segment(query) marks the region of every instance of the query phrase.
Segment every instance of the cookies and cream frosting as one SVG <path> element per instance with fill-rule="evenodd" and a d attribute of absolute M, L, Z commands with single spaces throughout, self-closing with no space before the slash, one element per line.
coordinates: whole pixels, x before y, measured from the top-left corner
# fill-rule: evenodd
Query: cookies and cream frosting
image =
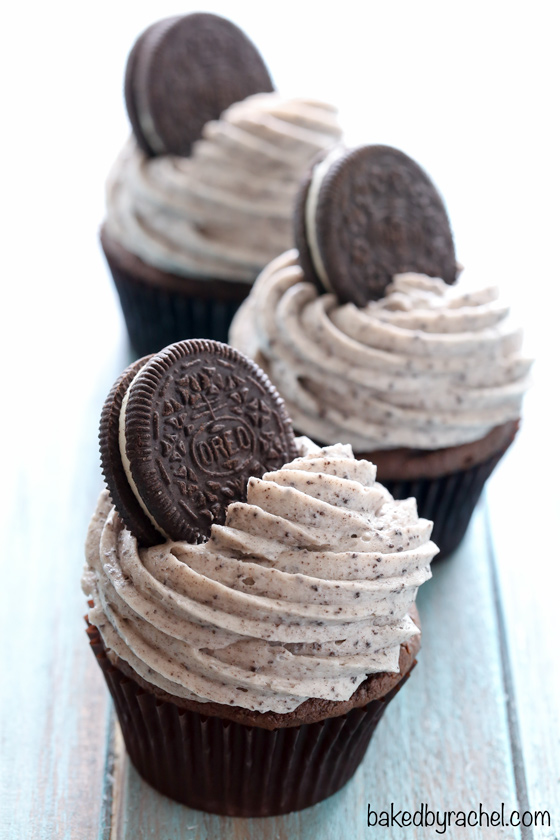
<path fill-rule="evenodd" d="M 397 501 L 375 480 L 376 471 L 371 462 L 356 460 L 349 446 L 338 445 L 320 449 L 306 439 L 298 439 L 300 456 L 277 471 L 249 480 L 247 502 L 230 504 L 224 526 L 213 525 L 210 540 L 200 545 L 172 541 L 142 550 L 120 519 L 106 491 L 102 494 L 88 533 L 83 590 L 93 602 L 88 618 L 99 630 L 106 647 L 150 683 L 177 697 L 229 705 L 260 711 L 290 712 L 310 697 L 347 701 L 369 673 L 398 673 L 400 647 L 420 631 L 410 617 L 418 587 L 431 576 L 430 563 L 438 548 L 430 540 L 432 523 L 417 516 L 415 499 Z"/>
<path fill-rule="evenodd" d="M 162 156 L 149 159 L 131 138 L 115 163 L 107 183 L 107 233 L 121 245 L 149 264 L 168 272 L 181 275 L 251 282 L 268 262 L 293 244 L 293 207 L 300 180 L 317 153 L 338 143 L 342 137 L 334 109 L 326 103 L 303 99 L 283 99 L 276 93 L 254 95 L 228 108 L 218 120 L 207 123 L 201 139 L 195 143 L 190 157 Z"/>
<path fill-rule="evenodd" d="M 527 388 L 531 361 L 521 353 L 522 331 L 510 319 L 508 307 L 500 302 L 497 287 L 470 288 L 461 278 L 453 287 L 436 278 L 410 273 L 395 276 L 384 297 L 361 308 L 351 304 L 341 304 L 333 293 L 321 294 L 312 284 L 305 281 L 294 249 L 274 260 L 260 275 L 250 295 L 236 315 L 230 333 L 230 343 L 254 359 L 263 368 L 283 398 L 297 430 L 323 442 L 339 440 L 350 443 L 356 453 L 402 447 L 432 449 L 460 445 L 481 439 L 494 427 L 519 417 L 522 398 Z"/>

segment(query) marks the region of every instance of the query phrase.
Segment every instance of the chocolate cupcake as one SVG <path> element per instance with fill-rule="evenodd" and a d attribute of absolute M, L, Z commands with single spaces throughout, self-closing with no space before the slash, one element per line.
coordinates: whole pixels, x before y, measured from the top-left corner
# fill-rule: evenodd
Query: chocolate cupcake
<path fill-rule="evenodd" d="M 253 44 L 230 22 L 211 14 L 193 14 L 157 22 L 139 37 L 130 54 L 125 81 L 126 100 L 133 133 L 113 167 L 107 183 L 107 216 L 101 230 L 101 244 L 118 292 L 133 350 L 141 357 L 177 340 L 198 337 L 226 341 L 230 320 L 263 266 L 293 244 L 291 213 L 300 180 L 315 155 L 339 142 L 341 136 L 334 107 L 307 99 L 285 99 L 274 92 L 267 69 Z"/>
<path fill-rule="evenodd" d="M 263 272 L 233 323 L 229 341 L 255 359 L 280 391 L 297 430 L 321 442 L 349 441 L 358 457 L 377 463 L 379 478 L 396 498 L 417 497 L 419 514 L 434 521 L 434 537 L 443 557 L 453 551 L 462 539 L 484 483 L 516 435 L 531 362 L 521 352 L 522 332 L 513 322 L 495 286 L 476 285 L 462 277 L 456 282 L 453 242 L 443 203 L 425 173 L 399 150 L 373 146 L 335 155 L 316 167 L 301 195 L 297 213 L 300 252 L 292 250 L 271 263 Z"/>
<path fill-rule="evenodd" d="M 430 577 L 430 563 L 437 549 L 430 539 L 431 523 L 418 517 L 414 500 L 396 501 L 376 480 L 375 467 L 368 461 L 355 459 L 349 446 L 318 447 L 306 438 L 294 439 L 280 399 L 260 370 L 234 350 L 211 342 L 186 342 L 163 351 L 123 376 L 108 397 L 101 429 L 102 459 L 110 485 L 122 478 L 116 452 L 120 450 L 131 493 L 103 491 L 88 533 L 83 589 L 89 600 L 88 630 L 91 646 L 111 691 L 129 755 L 141 775 L 160 791 L 192 807 L 227 815 L 264 816 L 305 808 L 331 795 L 349 780 L 359 764 L 386 705 L 409 678 L 419 647 L 420 629 L 414 603 L 418 586 Z M 148 464 L 142 418 L 150 417 L 154 471 Z M 160 505 L 167 514 L 182 503 L 185 517 L 161 519 Z M 208 430 L 204 391 L 216 418 Z M 210 495 L 217 497 L 210 518 L 204 515 Z M 157 529 L 152 543 L 145 531 L 146 520 Z M 104 438 L 118 434 L 117 449 Z M 215 488 L 209 482 L 210 472 L 220 477 Z"/>

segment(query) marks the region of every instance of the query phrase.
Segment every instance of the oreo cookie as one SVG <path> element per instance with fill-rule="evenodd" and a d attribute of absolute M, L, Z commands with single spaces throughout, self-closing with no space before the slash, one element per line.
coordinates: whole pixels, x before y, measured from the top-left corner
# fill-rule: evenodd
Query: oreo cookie
<path fill-rule="evenodd" d="M 242 31 L 230 21 L 210 13 L 194 13 L 165 19 L 153 24 L 139 36 L 130 53 L 125 74 L 125 99 L 131 125 L 139 145 L 148 155 L 169 154 L 188 156 L 195 141 L 201 137 L 204 124 L 218 118 L 227 107 L 253 94 L 273 91 L 273 85 L 266 66 L 257 49 Z"/>
<path fill-rule="evenodd" d="M 208 340 L 190 340 L 171 345 L 156 355 L 141 360 L 128 368 L 113 387 L 102 412 L 100 438 L 102 467 L 112 499 L 126 525 L 142 545 L 150 545 L 168 539 L 198 542 L 208 537 L 212 523 L 224 523 L 227 506 L 232 502 L 245 500 L 248 479 L 279 468 L 296 456 L 294 433 L 282 400 L 266 376 L 256 364 L 229 346 Z"/>
<path fill-rule="evenodd" d="M 131 383 L 138 372 L 145 366 L 152 356 L 146 356 L 130 365 L 115 382 L 104 404 L 101 415 L 99 434 L 100 451 L 102 471 L 113 502 L 125 523 L 143 545 L 155 544 L 162 541 L 162 536 L 146 516 L 128 481 L 121 457 L 119 442 L 119 430 L 120 414 L 124 398 Z"/>
<path fill-rule="evenodd" d="M 340 301 L 365 306 L 369 300 L 381 299 L 394 274 L 415 272 L 441 278 L 450 284 L 456 281 L 457 269 L 452 233 L 444 204 L 434 185 L 423 170 L 403 152 L 388 146 L 371 145 L 343 151 L 337 149 L 324 155 L 315 164 L 300 190 L 296 204 L 295 221 L 295 236 L 302 268 L 307 279 L 336 294 Z"/>

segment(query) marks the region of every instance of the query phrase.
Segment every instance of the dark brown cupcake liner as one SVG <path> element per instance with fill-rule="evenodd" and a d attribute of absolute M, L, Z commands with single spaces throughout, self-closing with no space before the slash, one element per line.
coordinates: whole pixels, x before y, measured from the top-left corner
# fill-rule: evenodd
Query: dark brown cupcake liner
<path fill-rule="evenodd" d="M 441 550 L 435 559 L 442 559 L 452 553 L 459 545 L 463 538 L 486 481 L 509 446 L 509 441 L 506 446 L 479 464 L 438 477 L 405 480 L 387 479 L 379 474 L 378 479 L 389 491 L 395 499 L 405 499 L 411 496 L 416 497 L 419 516 L 434 521 L 434 526 L 431 538 Z"/>
<path fill-rule="evenodd" d="M 387 705 L 408 679 L 412 667 L 388 694 L 339 716 L 312 723 L 270 730 L 199 713 L 158 698 L 144 689 L 110 662 L 97 629 L 90 625 L 88 632 L 92 649 L 101 668 L 114 701 L 127 750 L 132 762 L 142 777 L 160 792 L 181 803 L 211 813 L 232 816 L 257 817 L 278 815 L 306 808 L 334 794 L 351 778 L 363 758 L 373 733 Z"/>
<path fill-rule="evenodd" d="M 177 341 L 195 338 L 205 338 L 227 343 L 229 329 L 232 319 L 240 305 L 240 301 L 222 301 L 182 295 L 176 292 L 148 285 L 111 266 L 111 270 L 120 301 L 131 345 L 136 354 L 140 357 L 157 352 L 164 347 Z"/>
<path fill-rule="evenodd" d="M 209 278 L 181 278 L 161 271 L 144 263 L 108 238 L 102 229 L 101 244 L 118 293 L 131 345 L 138 357 L 157 352 L 171 343 L 192 338 L 206 338 L 227 343 L 230 324 L 242 300 L 250 293 L 251 283 L 233 282 Z"/>

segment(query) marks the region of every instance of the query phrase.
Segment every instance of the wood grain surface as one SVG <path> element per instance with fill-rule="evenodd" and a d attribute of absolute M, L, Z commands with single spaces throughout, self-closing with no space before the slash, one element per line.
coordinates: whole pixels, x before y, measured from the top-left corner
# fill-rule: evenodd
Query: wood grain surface
<path fill-rule="evenodd" d="M 549 829 L 535 832 L 535 836 L 555 840 L 560 836 L 560 658 L 558 652 L 558 596 L 560 580 L 559 553 L 554 544 L 555 527 L 560 521 L 560 492 L 556 481 L 541 482 L 543 462 L 557 471 L 557 452 L 549 453 L 538 445 L 538 435 L 544 440 L 554 440 L 558 424 L 554 413 L 547 411 L 540 391 L 536 390 L 526 400 L 524 430 L 514 450 L 490 484 L 488 491 L 488 521 L 492 531 L 493 555 L 502 634 L 508 655 L 509 669 L 506 673 L 506 691 L 510 698 L 510 713 L 516 773 L 525 807 L 538 810 L 555 808 L 555 824 Z M 543 359 L 537 382 L 548 372 L 554 379 L 553 360 Z"/>

